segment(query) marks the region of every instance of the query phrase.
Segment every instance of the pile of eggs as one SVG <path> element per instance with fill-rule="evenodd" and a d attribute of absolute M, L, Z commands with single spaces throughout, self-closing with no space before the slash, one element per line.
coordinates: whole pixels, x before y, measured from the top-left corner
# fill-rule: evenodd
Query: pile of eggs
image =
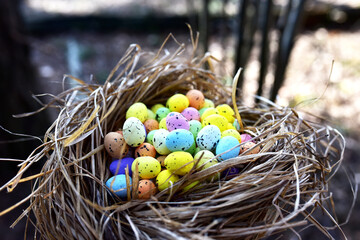
<path fill-rule="evenodd" d="M 222 104 L 215 107 L 214 103 L 210 100 L 205 98 L 202 92 L 197 90 L 189 90 L 186 95 L 176 94 L 168 99 L 165 106 L 161 104 L 156 104 L 149 109 L 145 104 L 138 102 L 130 106 L 126 113 L 126 118 L 122 130 L 108 133 L 105 137 L 104 144 L 106 150 L 113 160 L 109 167 L 113 176 L 107 180 L 106 185 L 113 193 L 122 199 L 126 199 L 131 188 L 133 173 L 137 171 L 139 179 L 138 194 L 138 199 L 148 199 L 158 191 L 165 190 L 193 169 L 197 171 L 211 167 L 221 161 L 236 157 L 244 152 L 248 154 L 258 153 L 260 149 L 251 139 L 251 135 L 239 133 L 239 125 L 234 116 L 234 111 L 228 104 Z M 213 174 L 206 180 L 214 181 L 225 175 L 236 174 L 240 170 L 236 168 L 232 168 L 220 173 Z M 195 186 L 196 182 L 187 187 Z M 242 141 L 246 143 L 239 146 Z"/>

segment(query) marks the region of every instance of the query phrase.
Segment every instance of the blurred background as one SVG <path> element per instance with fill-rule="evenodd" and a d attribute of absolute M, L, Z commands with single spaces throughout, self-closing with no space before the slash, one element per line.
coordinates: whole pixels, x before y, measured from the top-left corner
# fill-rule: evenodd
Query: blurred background
<path fill-rule="evenodd" d="M 41 142 L 26 135 L 41 137 L 57 116 L 57 109 L 48 110 L 26 118 L 12 118 L 13 115 L 35 111 L 51 100 L 53 96 L 76 84 L 70 80 L 63 80 L 64 74 L 69 74 L 88 82 L 102 83 L 130 44 L 137 43 L 146 51 L 157 51 L 169 33 L 173 34 L 179 42 L 191 45 L 190 35 L 186 23 L 190 24 L 193 30 L 200 32 L 199 55 L 208 51 L 221 61 L 215 65 L 216 73 L 223 77 L 224 84 L 230 84 L 236 70 L 240 67 L 245 68 L 239 83 L 239 96 L 245 105 L 253 106 L 256 102 L 254 95 L 260 95 L 270 99 L 283 106 L 288 106 L 320 116 L 329 124 L 339 129 L 346 136 L 347 146 L 343 167 L 332 183 L 330 190 L 333 194 L 339 223 L 349 222 L 342 227 L 348 239 L 360 239 L 359 221 L 360 205 L 357 199 L 352 216 L 347 215 L 353 203 L 354 187 L 359 183 L 360 175 L 360 136 L 360 0 L 168 0 L 138 1 L 122 0 L 1 0 L 0 5 L 0 97 L 1 101 L 0 126 L 0 158 L 25 159 Z M 25 204 L 14 211 L 0 218 L 0 230 L 3 239 L 23 239 L 26 221 L 22 221 L 13 229 L 9 229 L 10 224 L 19 216 L 27 205 Z M 0 191 L 1 211 L 30 194 L 31 182 L 19 185 L 12 194 Z M 4 184 L 16 174 L 18 162 L 0 160 L 0 186 Z M 312 226 L 300 232 L 304 239 L 326 239 Z M 179 47 L 173 40 L 165 46 L 170 52 Z M 42 163 L 39 163 L 26 174 L 34 174 L 40 171 Z M 332 230 L 335 239 L 342 239 L 339 230 Z M 327 218 L 319 217 L 327 227 L 332 225 Z M 33 230 L 30 226 L 27 238 L 32 239 Z M 295 235 L 290 233 L 282 239 L 292 239 Z"/>

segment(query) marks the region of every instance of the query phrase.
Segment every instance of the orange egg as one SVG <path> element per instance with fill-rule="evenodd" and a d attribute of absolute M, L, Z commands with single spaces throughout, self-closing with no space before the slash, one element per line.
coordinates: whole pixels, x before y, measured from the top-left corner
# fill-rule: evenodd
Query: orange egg
<path fill-rule="evenodd" d="M 157 190 L 157 189 L 154 183 L 150 180 L 141 180 L 139 181 L 138 192 L 138 198 L 141 199 L 149 199 L 153 194 L 154 196 Z"/>
<path fill-rule="evenodd" d="M 159 125 L 158 121 L 157 121 L 153 119 L 149 119 L 145 121 L 144 124 L 147 134 L 148 133 L 153 130 L 159 129 Z"/>
<path fill-rule="evenodd" d="M 244 144 L 240 147 L 240 154 L 241 154 L 246 151 L 250 149 L 251 148 L 253 148 L 256 144 L 253 142 L 248 142 Z M 258 146 L 256 147 L 247 153 L 245 154 L 247 155 L 259 153 L 260 149 L 260 146 Z"/>
<path fill-rule="evenodd" d="M 192 89 L 194 90 L 189 90 L 186 95 L 186 96 L 189 100 L 189 106 L 192 107 L 196 108 L 198 110 L 202 108 L 204 106 L 205 102 L 205 98 L 202 92 L 198 90 Z"/>
<path fill-rule="evenodd" d="M 145 142 L 146 143 L 143 143 L 135 149 L 135 158 L 140 157 L 149 156 L 155 158 L 156 154 L 156 150 L 154 146 L 149 143 Z"/>
<path fill-rule="evenodd" d="M 165 166 L 164 162 L 166 157 L 167 157 L 167 155 L 163 156 L 164 155 L 157 157 L 157 159 L 160 163 L 163 168 Z"/>
<path fill-rule="evenodd" d="M 104 141 L 104 145 L 106 150 L 112 158 L 116 158 L 120 159 L 126 156 L 128 152 L 129 148 L 129 147 L 126 143 L 124 138 L 123 137 L 122 133 L 116 132 L 110 132 L 105 136 Z"/>

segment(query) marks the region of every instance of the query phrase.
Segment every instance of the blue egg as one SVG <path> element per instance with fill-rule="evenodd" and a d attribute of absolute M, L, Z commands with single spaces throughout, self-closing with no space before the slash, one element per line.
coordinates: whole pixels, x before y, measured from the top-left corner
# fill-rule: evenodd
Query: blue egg
<path fill-rule="evenodd" d="M 124 174 L 125 174 L 125 170 L 128 165 L 129 172 L 129 176 L 133 176 L 132 175 L 131 167 L 134 160 L 134 158 L 126 157 L 128 158 L 118 159 L 114 160 L 110 165 L 109 169 L 113 175 Z"/>
<path fill-rule="evenodd" d="M 235 137 L 231 136 L 226 136 L 222 138 L 221 138 L 216 148 L 216 155 L 222 154 L 219 157 L 218 155 L 218 160 L 222 161 L 238 156 L 240 152 L 240 149 L 239 142 Z M 230 149 L 234 148 L 235 149 L 231 150 Z M 230 150 L 229 152 L 225 152 L 229 150 Z"/>
<path fill-rule="evenodd" d="M 126 176 L 123 174 L 119 174 L 121 175 L 116 175 L 112 177 L 107 180 L 106 185 L 111 191 L 114 194 L 123 199 L 125 199 L 127 196 L 127 191 Z M 130 179 L 130 186 L 131 188 L 132 181 L 131 177 L 129 177 Z"/>
<path fill-rule="evenodd" d="M 193 144 L 194 143 L 194 139 L 193 135 L 190 131 L 183 129 L 177 129 L 172 131 L 167 135 L 166 140 L 166 146 L 169 150 L 173 152 L 178 151 L 185 151 L 189 149 Z"/>
<path fill-rule="evenodd" d="M 211 150 L 215 149 L 219 141 L 220 141 L 221 135 L 220 129 L 217 126 L 213 125 L 207 125 L 199 131 L 199 132 L 196 139 L 197 146 L 202 150 Z"/>

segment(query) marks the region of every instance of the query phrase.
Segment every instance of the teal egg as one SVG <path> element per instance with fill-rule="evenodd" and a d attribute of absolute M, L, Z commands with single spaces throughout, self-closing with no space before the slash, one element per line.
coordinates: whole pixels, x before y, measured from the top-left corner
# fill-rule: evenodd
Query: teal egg
<path fill-rule="evenodd" d="M 179 151 L 185 151 L 189 149 L 193 144 L 194 143 L 194 139 L 193 135 L 190 131 L 183 129 L 177 129 L 172 131 L 167 135 L 166 140 L 166 145 L 168 149 L 172 152 Z"/>
<path fill-rule="evenodd" d="M 116 175 L 110 178 L 106 181 L 106 186 L 110 189 L 112 193 L 123 199 L 125 199 L 127 196 L 127 189 L 126 176 L 123 174 L 118 174 L 120 175 Z M 131 188 L 132 181 L 131 177 L 129 177 L 129 182 Z"/>
<path fill-rule="evenodd" d="M 239 155 L 240 151 L 239 140 L 232 136 L 226 136 L 222 138 L 221 138 L 216 148 L 216 155 L 222 154 L 217 158 L 221 161 L 227 160 L 228 159 L 233 158 Z M 227 152 L 225 152 L 229 150 L 231 151 Z"/>

